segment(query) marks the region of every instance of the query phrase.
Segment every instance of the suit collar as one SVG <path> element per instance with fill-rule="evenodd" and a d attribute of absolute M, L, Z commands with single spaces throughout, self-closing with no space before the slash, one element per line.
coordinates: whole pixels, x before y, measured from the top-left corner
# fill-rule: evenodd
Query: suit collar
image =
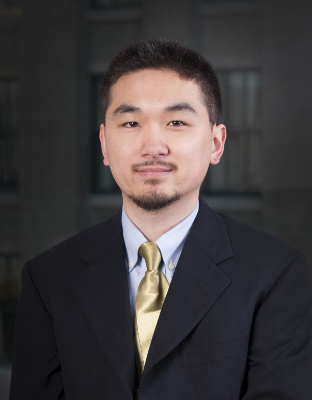
<path fill-rule="evenodd" d="M 223 217 L 218 214 L 209 207 L 201 197 L 199 199 L 199 210 L 194 222 L 190 231 L 189 236 L 193 237 L 205 253 L 210 258 L 213 263 L 217 264 L 222 261 L 233 256 L 233 252 Z M 79 256 L 85 262 L 90 263 L 98 258 L 106 249 L 110 247 L 110 243 L 117 239 L 122 239 L 122 233 L 121 216 L 122 210 L 120 209 L 118 213 L 104 223 L 99 224 L 92 228 L 93 232 L 84 248 L 81 249 Z"/>
<path fill-rule="evenodd" d="M 190 235 L 198 244 L 204 252 L 214 264 L 218 264 L 234 255 L 232 247 L 224 220 L 224 218 L 209 207 L 205 201 L 200 196 L 199 207 L 199 211 L 191 230 Z"/>
<path fill-rule="evenodd" d="M 217 265 L 234 255 L 223 218 L 208 207 L 200 198 L 199 211 L 186 240 L 157 325 L 151 345 L 141 382 L 157 362 L 163 358 L 171 351 L 191 332 L 231 283 L 231 281 Z M 133 330 L 133 323 L 131 317 L 127 271 L 125 263 L 126 255 L 122 234 L 121 219 L 121 211 L 116 216 L 104 223 L 92 228 L 94 232 L 86 246 L 81 250 L 80 257 L 88 264 L 84 272 L 76 276 L 72 282 L 72 288 L 96 335 L 105 353 L 131 395 L 134 386 L 135 376 L 135 364 Z"/>
<path fill-rule="evenodd" d="M 163 358 L 171 351 L 189 334 L 205 315 L 232 282 L 217 265 L 234 255 L 223 218 L 208 207 L 206 203 L 200 199 L 200 206 L 198 214 L 187 238 L 159 318 L 149 351 L 141 382 L 157 362 Z"/>
<path fill-rule="evenodd" d="M 133 328 L 130 307 L 127 272 L 125 263 L 126 257 L 120 221 L 120 212 L 106 223 L 90 228 L 96 231 L 90 236 L 90 240 L 82 250 L 79 257 L 87 263 L 86 269 L 75 276 L 71 283 L 71 287 L 97 338 L 104 352 L 103 356 L 108 358 L 114 368 L 127 389 L 132 399 L 135 379 L 135 362 Z"/>

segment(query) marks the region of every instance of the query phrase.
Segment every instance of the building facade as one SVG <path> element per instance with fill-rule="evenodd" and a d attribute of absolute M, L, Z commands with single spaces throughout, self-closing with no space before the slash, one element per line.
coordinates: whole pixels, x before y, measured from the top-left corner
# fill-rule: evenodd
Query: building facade
<path fill-rule="evenodd" d="M 9 363 L 11 359 L 11 341 L 21 268 L 25 261 L 82 229 L 106 219 L 121 206 L 121 197 L 108 169 L 103 167 L 98 138 L 99 123 L 98 96 L 101 78 L 112 58 L 117 52 L 131 42 L 146 38 L 162 37 L 177 40 L 203 54 L 213 66 L 220 79 L 224 104 L 223 122 L 229 130 L 224 157 L 219 166 L 211 167 L 202 189 L 202 194 L 214 209 L 278 236 L 304 252 L 312 261 L 312 161 L 311 157 L 312 129 L 311 105 L 312 101 L 311 74 L 312 4 L 306 0 L 251 0 L 247 1 L 149 0 L 56 0 L 52 2 L 35 0 L 1 0 L 0 5 L 0 363 Z"/>

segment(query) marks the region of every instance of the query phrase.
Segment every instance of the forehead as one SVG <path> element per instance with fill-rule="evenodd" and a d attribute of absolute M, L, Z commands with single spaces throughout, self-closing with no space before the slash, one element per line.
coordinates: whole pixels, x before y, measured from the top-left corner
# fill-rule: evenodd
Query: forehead
<path fill-rule="evenodd" d="M 198 83 L 193 80 L 188 80 L 181 77 L 177 72 L 170 70 L 146 69 L 129 73 L 120 77 L 111 89 L 111 98 L 110 105 L 123 102 L 143 101 L 147 101 L 160 103 L 178 101 L 191 101 L 205 107 L 202 91 Z"/>

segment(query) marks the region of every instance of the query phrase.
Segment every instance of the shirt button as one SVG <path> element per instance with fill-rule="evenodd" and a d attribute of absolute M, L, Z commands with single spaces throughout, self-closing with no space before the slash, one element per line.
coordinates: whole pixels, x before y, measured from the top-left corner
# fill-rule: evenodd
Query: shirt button
<path fill-rule="evenodd" d="M 169 269 L 172 270 L 176 269 L 175 268 L 175 266 L 171 260 L 169 264 Z"/>

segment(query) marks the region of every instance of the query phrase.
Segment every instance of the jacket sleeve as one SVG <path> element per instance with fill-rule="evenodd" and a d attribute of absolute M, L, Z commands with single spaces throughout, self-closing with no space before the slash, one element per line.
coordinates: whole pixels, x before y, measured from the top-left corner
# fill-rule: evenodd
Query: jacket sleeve
<path fill-rule="evenodd" d="M 22 273 L 22 282 L 21 293 L 18 306 L 15 327 L 14 349 L 10 395 L 10 400 L 50 400 L 65 399 L 59 355 L 53 329 L 53 321 L 36 287 L 31 275 L 30 265 L 26 264 Z"/>
<path fill-rule="evenodd" d="M 312 297 L 311 270 L 304 256 L 300 255 L 285 267 L 276 282 L 264 296 L 256 311 L 251 332 L 248 363 L 247 389 L 242 400 L 312 400 L 312 354 L 311 331 Z"/>

